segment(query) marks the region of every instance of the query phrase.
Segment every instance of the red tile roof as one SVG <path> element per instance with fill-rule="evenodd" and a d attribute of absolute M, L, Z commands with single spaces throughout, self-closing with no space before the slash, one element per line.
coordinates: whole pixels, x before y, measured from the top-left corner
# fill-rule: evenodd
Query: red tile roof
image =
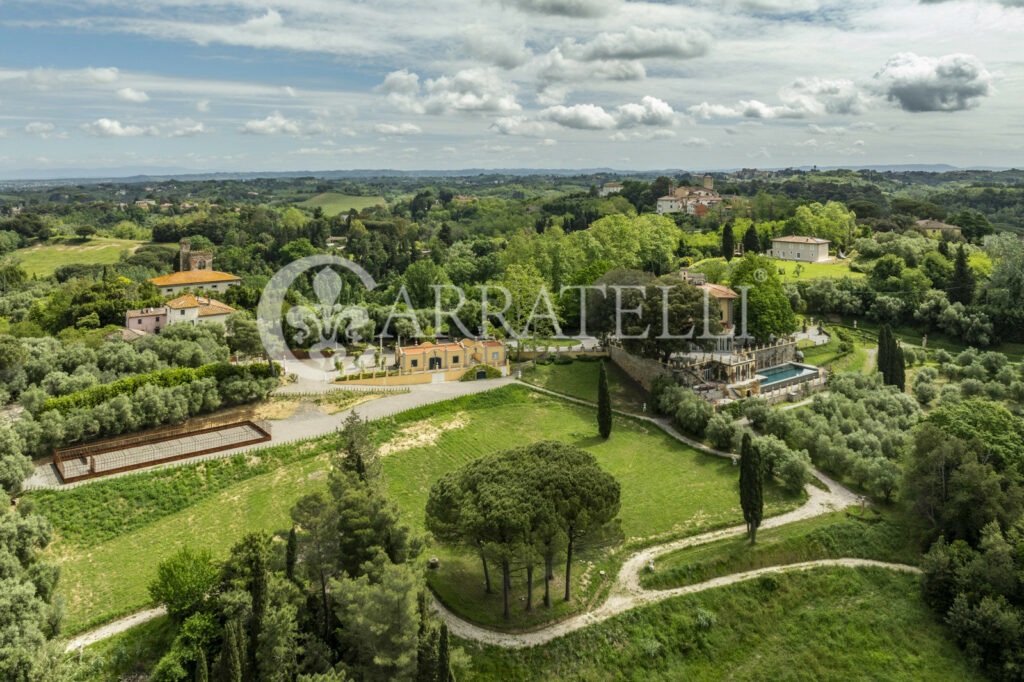
<path fill-rule="evenodd" d="M 240 281 L 240 277 L 227 273 L 209 270 L 189 270 L 191 271 L 178 272 L 150 279 L 149 281 L 158 287 L 165 286 L 170 286 L 231 281 Z"/>

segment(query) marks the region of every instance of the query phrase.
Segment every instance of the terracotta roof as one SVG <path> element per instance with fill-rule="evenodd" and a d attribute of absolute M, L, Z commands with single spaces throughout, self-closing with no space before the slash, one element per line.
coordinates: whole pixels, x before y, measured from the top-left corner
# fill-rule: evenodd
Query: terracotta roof
<path fill-rule="evenodd" d="M 503 347 L 503 343 L 498 341 L 489 340 L 481 342 L 483 345 L 489 347 Z"/>
<path fill-rule="evenodd" d="M 120 330 L 119 333 L 122 339 L 126 341 L 132 341 L 148 334 L 144 331 L 135 329 L 130 329 L 126 328 Z"/>
<path fill-rule="evenodd" d="M 151 308 L 126 311 L 126 317 L 133 318 L 155 316 L 165 315 L 166 311 L 164 308 L 159 307 L 155 308 Z"/>
<path fill-rule="evenodd" d="M 398 352 L 403 354 L 414 353 L 421 353 L 436 350 L 453 352 L 465 350 L 465 346 L 461 343 L 435 344 L 426 341 L 425 343 L 415 346 L 400 348 Z"/>
<path fill-rule="evenodd" d="M 666 195 L 658 198 L 658 201 L 680 201 L 680 199 L 674 196 L 670 195 Z"/>
<path fill-rule="evenodd" d="M 771 240 L 774 242 L 795 243 L 812 244 L 826 244 L 830 243 L 830 240 L 820 238 L 797 235 L 790 235 L 792 236 L 776 237 Z"/>
<path fill-rule="evenodd" d="M 199 284 L 211 282 L 240 281 L 240 277 L 227 273 L 209 270 L 189 270 L 191 271 L 178 272 L 150 279 L 149 281 L 158 287 L 163 286 L 185 285 L 192 284 Z"/>
<path fill-rule="evenodd" d="M 229 314 L 235 312 L 235 309 L 217 300 L 205 297 L 199 298 L 189 294 L 180 297 L 167 302 L 166 307 L 174 309 L 184 309 L 199 308 L 199 316 L 208 316 Z"/>
<path fill-rule="evenodd" d="M 707 283 L 699 286 L 700 289 L 709 292 L 710 296 L 717 299 L 737 299 L 741 297 L 738 294 L 730 288 L 722 285 Z"/>
<path fill-rule="evenodd" d="M 934 220 L 926 219 L 916 221 L 916 225 L 922 228 L 927 229 L 948 230 L 961 232 L 961 227 Z"/>

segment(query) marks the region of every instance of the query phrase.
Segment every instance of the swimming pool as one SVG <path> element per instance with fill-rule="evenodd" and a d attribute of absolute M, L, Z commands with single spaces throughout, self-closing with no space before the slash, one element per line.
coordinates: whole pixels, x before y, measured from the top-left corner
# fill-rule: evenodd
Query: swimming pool
<path fill-rule="evenodd" d="M 809 378 L 817 376 L 819 370 L 815 367 L 793 363 L 792 362 L 763 369 L 757 372 L 761 387 L 771 386 L 771 385 L 797 378 L 805 377 Z"/>

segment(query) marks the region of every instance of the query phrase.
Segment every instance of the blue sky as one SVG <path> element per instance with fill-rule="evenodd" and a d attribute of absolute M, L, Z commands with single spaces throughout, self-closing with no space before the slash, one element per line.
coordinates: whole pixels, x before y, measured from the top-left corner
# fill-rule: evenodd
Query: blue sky
<path fill-rule="evenodd" d="M 150 0 L 0 1 L 0 174 L 18 169 L 172 167 L 200 170 L 316 170 L 341 168 L 588 167 L 708 169 L 747 166 L 925 163 L 1024 166 L 1021 109 L 1024 102 L 1024 10 L 1021 0 L 928 1 L 908 0 L 703 0 L 647 2 L 624 0 L 436 0 L 432 2 L 341 0 Z"/>

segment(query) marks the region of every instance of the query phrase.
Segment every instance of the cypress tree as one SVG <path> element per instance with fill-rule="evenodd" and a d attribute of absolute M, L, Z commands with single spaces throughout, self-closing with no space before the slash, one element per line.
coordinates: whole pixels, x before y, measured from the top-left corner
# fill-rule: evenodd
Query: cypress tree
<path fill-rule="evenodd" d="M 289 532 L 286 548 L 286 577 L 290 580 L 294 580 L 295 576 L 295 567 L 297 559 L 297 536 L 294 524 Z"/>
<path fill-rule="evenodd" d="M 735 247 L 735 240 L 732 222 L 727 222 L 723 228 L 721 244 L 723 258 L 728 262 L 733 258 Z"/>
<path fill-rule="evenodd" d="M 882 374 L 884 384 L 890 384 L 891 352 L 891 331 L 889 325 L 883 324 L 879 329 L 877 353 L 876 359 L 877 371 Z"/>
<path fill-rule="evenodd" d="M 612 427 L 612 409 L 606 369 L 604 361 L 600 362 L 598 393 L 598 408 L 597 413 L 599 432 L 600 436 L 604 439 L 609 438 Z"/>
<path fill-rule="evenodd" d="M 902 349 L 899 345 L 898 340 L 893 336 L 891 341 L 890 382 L 893 385 L 898 387 L 901 392 L 905 392 L 905 360 Z"/>
<path fill-rule="evenodd" d="M 751 544 L 756 543 L 756 533 L 763 516 L 763 474 L 759 454 L 752 444 L 750 434 L 746 433 L 743 437 L 741 449 L 740 472 L 740 501 Z"/>
<path fill-rule="evenodd" d="M 438 641 L 437 670 L 437 678 L 438 682 L 452 682 L 454 678 L 451 668 L 450 659 L 450 649 L 449 634 L 447 624 L 442 622 L 440 628 L 440 633 Z"/>
<path fill-rule="evenodd" d="M 216 672 L 216 682 L 242 682 L 243 678 L 242 667 L 242 656 L 238 622 L 233 621 L 228 623 L 226 627 Z"/>
<path fill-rule="evenodd" d="M 208 674 L 207 661 L 204 648 L 200 647 L 198 651 L 194 678 L 195 682 L 208 682 L 209 677 Z"/>
<path fill-rule="evenodd" d="M 744 253 L 756 253 L 760 251 L 760 238 L 754 225 L 752 223 L 748 228 L 744 234 L 742 241 Z"/>
<path fill-rule="evenodd" d="M 962 243 L 957 251 L 954 266 L 954 270 L 948 295 L 949 300 L 967 305 L 973 301 L 975 281 L 974 275 L 969 266 L 965 247 Z"/>
<path fill-rule="evenodd" d="M 944 238 L 940 240 L 938 248 L 938 253 L 944 257 L 948 258 L 949 254 L 949 242 Z"/>

